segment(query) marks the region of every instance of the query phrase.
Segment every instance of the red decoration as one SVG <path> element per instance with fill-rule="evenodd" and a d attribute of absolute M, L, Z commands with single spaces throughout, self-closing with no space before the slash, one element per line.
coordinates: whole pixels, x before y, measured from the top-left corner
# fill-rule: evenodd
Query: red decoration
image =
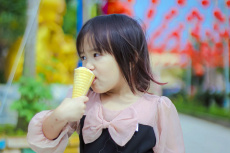
<path fill-rule="evenodd" d="M 203 76 L 204 74 L 204 69 L 202 64 L 198 63 L 197 62 L 194 66 L 194 72 L 196 76 Z"/>
<path fill-rule="evenodd" d="M 225 18 L 219 9 L 217 9 L 214 11 L 214 15 L 219 21 L 224 22 L 225 20 Z"/>
<path fill-rule="evenodd" d="M 209 30 L 206 30 L 205 33 L 206 37 L 212 42 L 214 42 L 215 41 Z"/>
<path fill-rule="evenodd" d="M 211 58 L 210 56 L 210 52 L 211 50 L 208 44 L 209 43 L 203 42 L 202 42 L 200 46 L 200 50 L 201 54 L 202 57 L 207 60 Z"/>
<path fill-rule="evenodd" d="M 214 22 L 213 28 L 215 31 L 219 31 L 219 24 L 215 23 Z"/>
<path fill-rule="evenodd" d="M 177 13 L 177 8 L 176 10 L 175 8 L 171 10 L 171 15 L 176 15 Z"/>
<path fill-rule="evenodd" d="M 165 19 L 168 20 L 169 20 L 176 16 L 178 11 L 177 10 L 176 8 L 173 8 L 171 11 L 166 14 Z"/>
<path fill-rule="evenodd" d="M 190 22 L 193 18 L 191 15 L 188 15 L 187 20 Z"/>
<path fill-rule="evenodd" d="M 170 40 L 175 40 L 175 44 L 174 45 L 171 49 L 171 53 L 180 53 L 180 47 L 181 33 L 184 27 L 184 26 L 181 22 L 178 27 L 169 34 L 167 38 L 162 42 L 164 42 L 163 46 L 164 48 L 168 45 Z"/>
<path fill-rule="evenodd" d="M 223 55 L 224 47 L 222 42 L 219 42 L 215 43 L 215 44 L 213 48 L 212 55 L 211 54 L 212 59 L 210 63 L 211 66 L 214 67 L 223 67 L 223 61 L 222 63 L 223 59 Z"/>
<path fill-rule="evenodd" d="M 192 43 L 192 41 L 187 43 L 185 48 L 182 50 L 180 49 L 181 45 L 181 38 L 184 26 L 183 24 L 179 24 L 176 29 L 174 29 L 169 33 L 165 33 L 165 29 L 169 28 L 168 26 L 171 20 L 178 15 L 180 7 L 185 6 L 187 2 L 186 0 L 176 0 L 178 5 L 174 8 L 170 8 L 166 13 L 164 18 L 160 25 L 152 32 L 148 41 L 148 47 L 151 52 L 160 53 L 168 52 L 165 47 L 169 47 L 169 43 L 172 42 L 173 46 L 170 43 L 170 53 L 180 54 L 184 56 L 189 56 L 192 61 L 192 65 L 194 69 L 194 73 L 199 76 L 204 75 L 204 66 L 207 65 L 213 67 L 223 67 L 223 49 L 224 51 L 223 43 L 223 39 L 230 37 L 230 33 L 229 29 L 223 29 L 222 25 L 225 20 L 230 23 L 230 18 L 222 12 L 223 10 L 216 8 L 213 12 L 214 18 L 217 19 L 210 29 L 205 29 L 201 32 L 201 24 L 205 17 L 202 13 L 202 11 L 196 8 L 192 8 L 192 10 L 186 15 L 188 23 L 195 26 L 191 29 L 190 33 L 194 41 L 199 44 L 197 50 Z M 104 0 L 107 2 L 105 6 L 104 4 L 103 11 L 107 14 L 111 14 L 115 13 L 122 14 L 126 14 L 132 16 L 133 10 L 132 5 L 136 0 Z M 147 30 L 148 30 L 153 18 L 158 10 L 156 5 L 160 3 L 160 0 L 150 0 L 149 3 L 149 8 L 146 8 L 145 17 L 144 21 L 142 26 Z M 209 0 L 198 0 L 200 4 L 203 8 L 210 7 L 213 1 Z M 230 8 L 230 0 L 224 0 L 226 7 Z M 201 35 L 204 31 L 205 36 L 205 42 L 201 40 Z M 158 44 L 156 44 L 158 38 L 164 39 Z M 189 63 L 183 62 L 185 63 L 180 63 L 180 66 L 185 66 Z M 170 63 L 166 63 L 166 65 L 171 65 Z M 229 49 L 230 47 L 230 41 L 229 43 Z"/>
<path fill-rule="evenodd" d="M 200 39 L 200 25 L 198 25 L 191 31 L 191 35 L 199 41 Z"/>
<path fill-rule="evenodd" d="M 177 3 L 180 5 L 184 5 L 186 1 L 187 0 L 177 0 Z"/>
<path fill-rule="evenodd" d="M 203 19 L 203 17 L 202 17 L 200 12 L 196 9 L 193 9 L 193 11 L 191 13 L 193 17 L 195 17 L 200 21 L 204 20 Z"/>
<path fill-rule="evenodd" d="M 151 2 L 155 4 L 158 3 L 158 0 L 151 0 Z"/>
<path fill-rule="evenodd" d="M 223 44 L 221 42 L 217 42 L 216 44 L 215 42 L 215 47 L 221 49 L 223 49 Z"/>
<path fill-rule="evenodd" d="M 202 5 L 205 7 L 209 6 L 209 0 L 202 0 Z"/>
<path fill-rule="evenodd" d="M 207 37 L 211 37 L 209 36 L 211 35 L 209 30 L 205 30 L 207 31 L 205 33 Z"/>
<path fill-rule="evenodd" d="M 193 20 L 194 19 L 198 19 L 198 21 L 203 21 L 203 18 L 200 12 L 195 8 L 193 8 L 191 12 L 188 14 L 187 19 L 189 22 Z"/>
<path fill-rule="evenodd" d="M 228 30 L 226 28 L 223 33 L 222 31 L 220 34 L 220 36 L 226 38 L 230 37 L 229 34 Z"/>
<path fill-rule="evenodd" d="M 229 7 L 230 9 L 230 0 L 227 0 L 226 3 L 227 7 Z"/>
<path fill-rule="evenodd" d="M 114 13 L 121 14 L 126 14 L 130 16 L 132 16 L 132 12 L 130 8 L 124 6 L 128 6 L 126 5 L 125 5 L 121 2 L 119 0 L 115 0 L 113 1 L 109 1 L 104 5 L 102 9 L 105 14 L 116 14 Z"/>
<path fill-rule="evenodd" d="M 151 8 L 148 12 L 148 13 L 147 17 L 150 18 L 152 18 L 154 14 L 154 10 L 152 9 Z"/>
<path fill-rule="evenodd" d="M 169 34 L 168 38 L 173 38 L 173 37 L 177 39 L 180 39 L 180 34 L 182 31 L 184 27 L 184 26 L 181 22 L 178 27 L 174 30 L 170 33 L 172 34 Z"/>
<path fill-rule="evenodd" d="M 195 52 L 194 48 L 191 43 L 192 42 L 187 42 L 185 49 L 185 53 L 190 57 L 192 58 L 194 55 L 193 55 Z"/>

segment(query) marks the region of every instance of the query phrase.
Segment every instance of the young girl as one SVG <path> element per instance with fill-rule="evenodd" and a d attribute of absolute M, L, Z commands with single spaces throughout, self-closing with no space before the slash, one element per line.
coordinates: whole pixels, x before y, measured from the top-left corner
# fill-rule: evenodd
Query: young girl
<path fill-rule="evenodd" d="M 77 98 L 71 98 L 71 91 L 59 106 L 55 110 L 49 111 L 44 111 L 36 114 L 29 124 L 28 136 L 28 141 L 32 149 L 38 153 L 60 153 L 64 152 L 68 139 L 74 131 L 78 131 L 80 142 L 80 153 L 185 153 L 182 131 L 177 111 L 172 102 L 166 97 L 161 97 L 147 93 L 150 85 L 150 81 L 161 84 L 154 79 L 151 73 L 148 51 L 145 36 L 140 25 L 133 19 L 125 15 L 113 14 L 114 15 L 99 16 L 89 20 L 82 28 L 77 38 L 77 50 L 79 55 L 83 62 L 83 66 L 89 69 L 95 74 L 95 78 L 87 95 Z"/>

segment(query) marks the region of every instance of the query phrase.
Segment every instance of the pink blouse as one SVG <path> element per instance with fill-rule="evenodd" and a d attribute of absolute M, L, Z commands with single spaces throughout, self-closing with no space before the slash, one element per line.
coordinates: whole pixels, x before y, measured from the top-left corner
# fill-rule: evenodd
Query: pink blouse
<path fill-rule="evenodd" d="M 91 91 L 88 94 L 89 100 L 86 104 L 86 109 L 85 114 L 86 116 L 84 126 L 82 131 L 85 144 L 86 143 L 90 143 L 97 139 L 100 135 L 103 128 L 108 128 L 110 134 L 112 138 L 118 145 L 123 146 L 130 140 L 133 134 L 138 128 L 138 124 L 141 124 L 151 126 L 154 130 L 156 138 L 156 144 L 153 148 L 154 153 L 185 153 L 182 131 L 178 114 L 174 105 L 171 100 L 166 97 L 162 96 L 160 97 L 155 95 L 145 94 L 136 102 L 129 107 L 123 110 L 119 111 L 112 111 L 107 109 L 102 106 L 100 99 L 100 95 Z M 45 137 L 42 131 L 42 124 L 45 118 L 50 115 L 52 111 L 42 111 L 34 116 L 29 125 L 28 130 L 27 139 L 29 144 L 34 151 L 38 153 L 63 153 L 68 143 L 68 139 L 75 130 L 79 133 L 80 128 L 79 122 L 69 123 L 65 126 L 58 138 L 54 140 L 50 140 Z M 67 96 L 70 97 L 71 95 Z"/>

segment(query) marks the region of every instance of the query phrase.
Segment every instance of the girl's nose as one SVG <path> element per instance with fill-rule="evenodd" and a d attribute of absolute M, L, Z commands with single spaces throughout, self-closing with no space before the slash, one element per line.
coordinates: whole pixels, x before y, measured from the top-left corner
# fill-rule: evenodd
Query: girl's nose
<path fill-rule="evenodd" d="M 94 66 L 93 63 L 89 62 L 87 62 L 85 66 L 87 68 L 92 71 L 93 70 L 96 68 Z"/>

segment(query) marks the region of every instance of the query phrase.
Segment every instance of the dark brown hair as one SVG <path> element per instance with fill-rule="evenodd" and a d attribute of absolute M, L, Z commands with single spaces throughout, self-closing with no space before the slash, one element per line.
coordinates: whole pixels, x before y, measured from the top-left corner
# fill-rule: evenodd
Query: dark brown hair
<path fill-rule="evenodd" d="M 162 86 L 165 83 L 160 83 L 156 81 L 153 77 L 150 66 L 149 55 L 145 35 L 141 27 L 137 21 L 125 15 L 117 14 L 113 14 L 111 15 L 104 15 L 95 17 L 87 21 L 82 28 L 79 33 L 77 39 L 77 50 L 79 55 L 83 50 L 83 46 L 86 35 L 90 39 L 93 44 L 94 48 L 98 49 L 99 53 L 106 52 L 114 56 L 132 92 L 136 94 L 135 90 L 142 92 L 147 92 L 150 85 L 150 80 Z"/>

